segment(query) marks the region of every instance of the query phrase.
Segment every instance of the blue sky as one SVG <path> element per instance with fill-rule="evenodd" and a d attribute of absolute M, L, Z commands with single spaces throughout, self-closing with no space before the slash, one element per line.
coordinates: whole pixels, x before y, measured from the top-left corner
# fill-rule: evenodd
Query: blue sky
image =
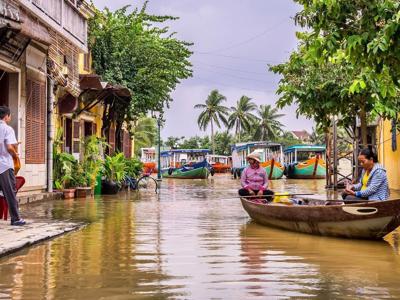
<path fill-rule="evenodd" d="M 275 92 L 280 77 L 268 71 L 268 64 L 276 64 L 285 61 L 296 47 L 297 43 L 295 36 L 296 28 L 292 19 L 300 7 L 290 0 L 249 0 L 245 1 L 233 0 L 149 0 L 148 11 L 157 14 L 166 14 L 176 16 L 180 19 L 170 24 L 171 30 L 176 31 L 180 39 L 195 43 L 192 47 L 193 55 L 191 59 L 194 67 L 194 77 L 183 81 L 172 94 L 174 101 L 166 114 L 167 121 L 162 131 L 163 138 L 170 136 L 188 136 L 208 134 L 199 131 L 196 120 L 199 112 L 192 107 L 196 104 L 204 102 L 211 89 L 217 89 L 228 98 L 226 106 L 233 106 L 242 95 L 250 96 L 257 104 L 274 104 L 277 98 Z M 314 122 L 303 118 L 296 119 L 294 106 L 281 111 L 286 115 L 281 120 L 288 130 L 299 130 L 304 129 L 311 131 Z M 126 5 L 141 6 L 144 1 L 115 0 L 111 1 L 99 0 L 94 0 L 95 5 L 99 8 L 106 6 L 113 10 Z"/>

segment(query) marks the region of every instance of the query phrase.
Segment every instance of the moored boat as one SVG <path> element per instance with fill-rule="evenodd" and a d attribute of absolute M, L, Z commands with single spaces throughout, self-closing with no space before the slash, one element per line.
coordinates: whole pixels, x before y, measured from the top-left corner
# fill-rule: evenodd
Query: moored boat
<path fill-rule="evenodd" d="M 157 172 L 156 155 L 156 151 L 154 147 L 152 148 L 142 148 L 141 151 L 141 161 L 143 164 L 143 173 L 148 174 L 155 173 Z"/>
<path fill-rule="evenodd" d="M 213 171 L 216 173 L 226 173 L 230 171 L 231 169 L 231 161 L 229 156 L 217 155 L 209 155 L 208 154 L 207 159 L 211 166 Z"/>
<path fill-rule="evenodd" d="M 317 235 L 328 236 L 363 239 L 381 239 L 400 225 L 400 199 L 381 201 L 372 201 L 360 202 L 342 205 L 325 205 L 325 201 L 311 201 L 303 200 L 308 204 L 300 205 L 264 204 L 247 199 L 241 198 L 242 205 L 252 219 L 260 224 L 293 231 Z"/>
<path fill-rule="evenodd" d="M 161 156 L 162 176 L 165 178 L 196 179 L 207 179 L 211 171 L 211 165 L 207 162 L 206 156 L 211 152 L 207 149 L 178 149 L 174 150 L 161 151 Z"/>
<path fill-rule="evenodd" d="M 273 180 L 282 178 L 285 169 L 283 163 L 283 154 L 282 147 L 279 143 L 263 142 L 250 142 L 248 143 L 243 143 L 235 144 L 232 148 L 232 172 L 235 178 L 240 177 L 241 172 L 246 168 L 248 164 L 246 159 L 247 155 L 255 151 L 261 153 L 261 166 L 265 168 L 268 178 Z"/>
<path fill-rule="evenodd" d="M 326 177 L 326 169 L 325 154 L 326 150 L 325 146 L 307 145 L 296 145 L 287 148 L 284 150 L 285 162 L 285 174 L 288 178 L 297 179 L 322 179 Z"/>

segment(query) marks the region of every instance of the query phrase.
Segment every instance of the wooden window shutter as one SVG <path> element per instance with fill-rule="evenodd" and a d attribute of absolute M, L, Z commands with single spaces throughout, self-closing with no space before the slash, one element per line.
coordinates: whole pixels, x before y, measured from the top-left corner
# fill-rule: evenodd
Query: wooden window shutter
<path fill-rule="evenodd" d="M 80 135 L 81 129 L 81 123 L 78 121 L 73 121 L 73 139 L 72 152 L 75 153 L 80 153 L 80 147 L 81 141 L 80 142 L 81 133 Z"/>
<path fill-rule="evenodd" d="M 108 142 L 110 146 L 110 155 L 114 153 L 115 151 L 115 131 L 116 131 L 114 127 L 112 125 L 109 130 L 109 137 Z"/>
<path fill-rule="evenodd" d="M 126 158 L 130 158 L 131 156 L 131 148 L 132 143 L 129 132 L 125 130 L 123 132 L 123 151 Z"/>
<path fill-rule="evenodd" d="M 93 135 L 97 136 L 97 124 L 95 123 L 93 123 L 93 129 L 92 127 Z"/>
<path fill-rule="evenodd" d="M 26 96 L 26 135 L 25 139 L 26 161 L 27 164 L 45 164 L 46 150 L 46 94 L 45 83 L 33 80 L 28 78 L 26 82 Z"/>

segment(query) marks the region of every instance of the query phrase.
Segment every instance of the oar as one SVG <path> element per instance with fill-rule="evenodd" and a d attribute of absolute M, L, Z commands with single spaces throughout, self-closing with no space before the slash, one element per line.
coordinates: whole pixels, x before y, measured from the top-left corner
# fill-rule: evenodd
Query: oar
<path fill-rule="evenodd" d="M 260 198 L 267 197 L 284 196 L 307 196 L 314 195 L 316 194 L 308 193 L 276 193 L 272 195 L 260 195 L 262 196 L 257 195 L 243 196 L 237 196 L 240 198 Z"/>

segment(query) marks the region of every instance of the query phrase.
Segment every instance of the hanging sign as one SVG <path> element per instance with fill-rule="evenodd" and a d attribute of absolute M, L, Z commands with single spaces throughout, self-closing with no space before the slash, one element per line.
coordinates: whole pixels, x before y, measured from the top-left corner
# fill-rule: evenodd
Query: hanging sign
<path fill-rule="evenodd" d="M 11 20 L 20 23 L 21 21 L 20 11 L 18 7 L 6 0 L 0 0 L 0 24 L 8 24 L 7 20 Z"/>

